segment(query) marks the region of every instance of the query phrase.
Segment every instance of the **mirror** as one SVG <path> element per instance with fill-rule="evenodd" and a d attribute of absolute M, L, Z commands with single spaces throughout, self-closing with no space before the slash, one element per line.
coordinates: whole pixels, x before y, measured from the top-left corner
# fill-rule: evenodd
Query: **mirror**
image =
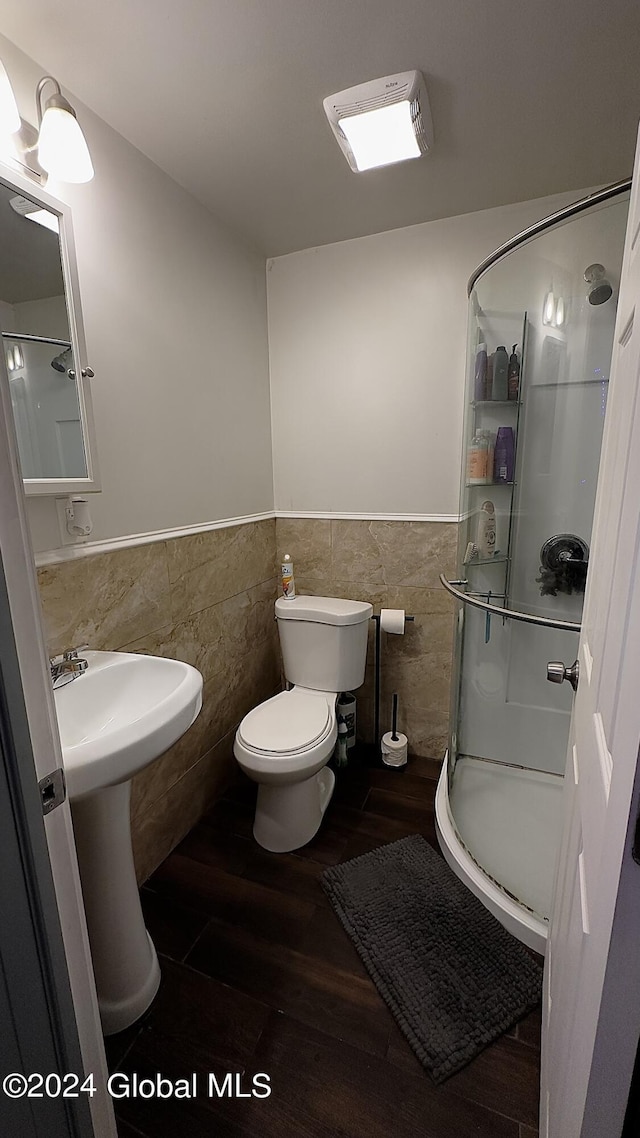
<path fill-rule="evenodd" d="M 97 488 L 90 397 L 88 380 L 93 373 L 83 359 L 83 345 L 70 221 L 67 208 L 44 194 L 25 187 L 20 177 L 12 185 L 2 175 L 0 190 L 0 320 L 3 359 L 6 366 L 23 477 L 27 494 L 66 493 Z"/>

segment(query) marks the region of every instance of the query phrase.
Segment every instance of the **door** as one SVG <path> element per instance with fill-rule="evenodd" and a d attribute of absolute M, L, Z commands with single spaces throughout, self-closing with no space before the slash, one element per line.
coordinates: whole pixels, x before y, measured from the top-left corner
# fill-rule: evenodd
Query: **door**
<path fill-rule="evenodd" d="M 610 390 L 594 522 L 592 552 L 578 656 L 580 672 L 571 725 L 564 791 L 564 821 L 545 969 L 541 1112 L 542 1138 L 620 1138 L 640 1031 L 640 866 L 633 857 L 640 788 L 639 759 L 640 740 L 640 143 L 636 158 L 615 335 Z"/>
<path fill-rule="evenodd" d="M 27 524 L 4 352 L 0 352 L 0 867 L 0 1133 L 22 1138 L 65 1138 L 69 1136 L 116 1138 L 113 1108 L 106 1089 L 107 1076 L 68 801 L 43 816 L 38 780 L 61 765 L 61 753 L 41 625 L 37 585 Z M 55 1075 L 93 1076 L 94 1094 L 89 1087 L 76 1098 L 58 1095 Z M 31 1090 L 43 1097 L 10 1097 L 22 1077 L 51 1074 L 55 1076 L 43 1089 L 32 1083 Z M 20 1077 L 5 1089 L 3 1080 L 13 1074 Z M 75 1090 L 68 1080 L 64 1090 Z"/>

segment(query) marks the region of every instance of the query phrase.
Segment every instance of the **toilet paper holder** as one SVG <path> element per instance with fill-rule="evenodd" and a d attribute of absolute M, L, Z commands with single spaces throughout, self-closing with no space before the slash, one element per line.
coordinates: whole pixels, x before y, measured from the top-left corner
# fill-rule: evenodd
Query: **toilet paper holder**
<path fill-rule="evenodd" d="M 380 742 L 380 690 L 381 668 L 381 634 L 382 634 L 380 614 L 374 614 L 371 618 L 375 623 L 375 649 L 374 672 L 374 748 L 378 749 Z M 413 615 L 405 615 L 405 623 L 410 622 L 414 622 L 415 618 Z"/>

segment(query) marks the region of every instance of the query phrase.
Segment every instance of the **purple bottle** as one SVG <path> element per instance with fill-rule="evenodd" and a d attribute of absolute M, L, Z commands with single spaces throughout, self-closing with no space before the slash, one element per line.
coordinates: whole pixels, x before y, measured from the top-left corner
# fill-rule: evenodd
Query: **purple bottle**
<path fill-rule="evenodd" d="M 514 433 L 512 427 L 500 427 L 497 433 L 494 454 L 494 482 L 511 483 L 514 479 Z"/>

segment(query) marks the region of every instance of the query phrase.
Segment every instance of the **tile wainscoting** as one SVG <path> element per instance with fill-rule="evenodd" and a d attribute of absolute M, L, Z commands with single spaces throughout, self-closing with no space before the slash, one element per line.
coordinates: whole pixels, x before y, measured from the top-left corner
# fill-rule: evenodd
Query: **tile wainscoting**
<path fill-rule="evenodd" d="M 447 744 L 453 635 L 453 604 L 438 580 L 441 571 L 454 576 L 458 527 L 455 523 L 293 518 L 277 518 L 278 562 L 286 552 L 293 558 L 297 593 L 333 596 L 370 601 L 378 613 L 381 607 L 400 608 L 415 616 L 402 637 L 382 634 L 381 730 L 389 729 L 393 691 L 399 693 L 399 728 L 408 735 L 410 752 L 421 757 L 442 757 Z M 365 683 L 358 691 L 358 734 L 365 742 L 373 741 L 373 625 Z"/>
<path fill-rule="evenodd" d="M 413 755 L 438 758 L 444 753 L 448 729 L 453 619 L 452 605 L 437 581 L 439 573 L 454 570 L 457 526 L 451 523 L 289 518 L 251 522 L 116 549 L 45 565 L 37 570 L 49 655 L 86 642 L 94 649 L 140 652 L 184 660 L 198 668 L 204 676 L 203 710 L 191 729 L 173 748 L 133 780 L 131 815 L 134 852 L 139 881 L 145 880 L 228 786 L 235 774 L 232 746 L 236 726 L 247 711 L 279 689 L 281 664 L 273 607 L 277 591 L 276 567 L 285 551 L 293 557 L 298 593 L 347 597 L 371 601 L 377 613 L 381 607 L 400 607 L 416 616 L 403 637 L 383 635 L 381 726 L 387 730 L 393 690 L 400 694 L 400 729 L 407 733 Z M 365 683 L 358 693 L 359 737 L 370 743 L 373 735 L 373 624 Z"/>
<path fill-rule="evenodd" d="M 235 726 L 249 709 L 275 692 L 280 684 L 280 656 L 273 609 L 276 592 L 274 519 L 195 533 L 47 565 L 37 570 L 49 655 L 86 642 L 92 649 L 140 652 L 184 660 L 201 670 L 204 678 L 203 710 L 193 726 L 173 748 L 132 781 L 132 835 L 138 879 L 145 880 L 226 788 L 235 773 L 232 749 Z"/>

